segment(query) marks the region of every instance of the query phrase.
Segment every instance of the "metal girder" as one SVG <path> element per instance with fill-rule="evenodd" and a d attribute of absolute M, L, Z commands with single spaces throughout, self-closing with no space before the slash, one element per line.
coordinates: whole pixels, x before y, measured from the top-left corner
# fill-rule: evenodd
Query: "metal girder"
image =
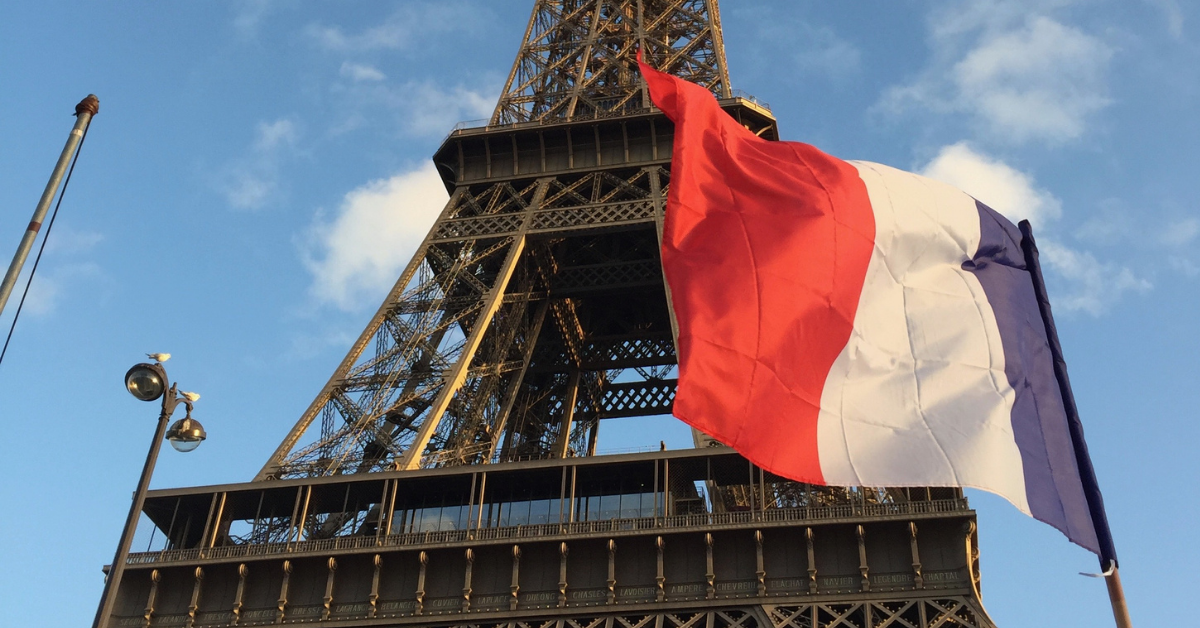
<path fill-rule="evenodd" d="M 557 458 L 566 458 L 570 443 L 570 434 L 577 404 L 577 397 L 580 384 L 580 373 L 577 369 L 571 373 L 561 407 L 561 420 L 558 426 L 555 445 L 551 455 Z"/>
<path fill-rule="evenodd" d="M 535 212 L 530 225 L 524 231 L 529 234 L 553 233 L 581 229 L 633 225 L 654 222 L 654 207 L 649 200 L 623 202 L 571 206 Z M 467 237 L 485 234 L 490 236 L 515 234 L 523 223 L 523 216 L 499 215 L 455 219 L 439 223 L 436 228 L 435 242 L 455 241 Z"/>
<path fill-rule="evenodd" d="M 490 459 L 497 435 L 501 433 L 513 392 L 522 379 L 539 332 L 545 309 L 541 305 L 528 317 L 534 293 L 528 289 L 533 277 L 523 271 L 510 282 L 524 298 L 500 309 L 493 318 L 473 361 L 466 380 L 452 401 L 453 418 L 447 422 L 445 415 L 438 428 L 435 439 L 429 446 L 430 453 L 422 457 L 421 466 L 443 466 L 450 464 L 480 463 Z"/>
<path fill-rule="evenodd" d="M 550 286 L 550 294 L 552 298 L 599 292 L 624 291 L 645 287 L 658 287 L 663 285 L 661 267 L 657 260 L 639 260 L 637 261 L 563 267 L 555 276 Z"/>
<path fill-rule="evenodd" d="M 410 470 L 419 467 L 422 454 L 455 394 L 466 379 L 468 368 L 493 317 L 502 303 L 503 292 L 510 279 L 525 245 L 524 235 L 518 235 L 514 240 L 499 276 L 486 299 L 486 303 L 477 320 L 454 367 L 445 375 L 443 386 L 415 437 L 396 464 L 397 469 Z"/>
<path fill-rule="evenodd" d="M 669 414 L 673 405 L 678 379 L 650 380 L 610 384 L 605 387 L 600 409 L 600 418 L 612 418 Z"/>
<path fill-rule="evenodd" d="M 618 369 L 672 365 L 676 363 L 674 342 L 669 332 L 649 332 L 651 333 L 629 334 L 617 336 L 590 336 L 580 349 L 579 368 L 586 371 L 604 371 Z M 561 355 L 555 354 L 552 347 L 547 347 L 537 353 L 538 369 L 564 371 L 571 366 Z"/>
<path fill-rule="evenodd" d="M 717 3 L 707 0 L 537 0 L 522 45 L 491 120 L 491 125 L 533 121 L 592 119 L 646 110 L 652 105 L 636 67 L 636 54 L 641 49 L 647 62 L 660 69 L 702 85 L 721 98 L 731 96 Z"/>

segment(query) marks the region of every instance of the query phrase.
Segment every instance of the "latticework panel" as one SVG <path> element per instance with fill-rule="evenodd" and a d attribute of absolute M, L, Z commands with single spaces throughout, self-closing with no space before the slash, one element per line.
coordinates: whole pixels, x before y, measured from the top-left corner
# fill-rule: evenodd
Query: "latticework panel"
<path fill-rule="evenodd" d="M 465 401 L 475 397 L 486 398 L 512 376 L 523 361 L 523 350 L 531 341 L 529 330 L 537 322 L 529 315 L 528 298 L 501 304 L 490 317 L 484 314 L 506 256 L 515 254 L 512 238 L 490 241 L 472 240 L 449 247 L 431 246 L 417 268 L 409 288 L 381 313 L 377 326 L 352 367 L 324 390 L 319 400 L 320 432 L 314 441 L 290 453 L 282 463 L 282 476 L 322 475 L 337 472 L 362 472 L 385 468 L 410 446 L 419 426 L 428 419 L 436 398 L 443 392 L 450 369 L 462 359 L 468 337 L 482 324 L 495 328 L 467 368 L 461 391 L 450 401 L 448 425 L 464 429 L 481 426 L 498 410 L 493 406 Z M 433 441 L 438 451 L 462 439 L 443 430 Z"/>
<path fill-rule="evenodd" d="M 617 369 L 674 365 L 676 361 L 674 343 L 669 331 L 646 334 L 590 337 L 580 346 L 580 367 L 590 370 L 607 369 Z M 565 359 L 550 346 L 536 348 L 535 359 L 538 368 L 556 370 L 561 370 L 568 365 Z"/>
<path fill-rule="evenodd" d="M 661 379 L 674 360 L 654 226 L 663 203 L 665 167 L 651 166 L 461 185 L 389 297 L 337 371 L 261 473 L 260 477 L 302 477 L 484 462 L 502 456 L 584 455 L 594 451 L 596 425 L 601 416 L 622 416 L 641 407 L 645 414 L 662 411 L 664 403 L 615 402 L 613 385 L 624 369 L 633 368 L 646 379 Z M 624 413 L 613 415 L 602 412 L 606 404 Z"/>
<path fill-rule="evenodd" d="M 492 125 L 539 120 L 598 118 L 647 109 L 651 104 L 637 71 L 636 54 L 642 48 L 648 62 L 658 68 L 704 86 L 719 96 L 729 97 L 730 89 L 716 0 L 539 0 L 534 8 L 522 47 L 492 118 Z"/>
<path fill-rule="evenodd" d="M 986 615 L 966 598 L 958 597 L 949 597 L 944 599 L 936 598 L 840 603 L 820 603 L 797 605 L 763 606 L 770 621 L 766 628 L 916 628 L 934 627 L 957 628 L 989 628 L 994 625 Z"/>
<path fill-rule="evenodd" d="M 614 613 L 600 611 L 588 614 L 567 614 L 550 611 L 544 614 L 476 618 L 427 616 L 425 621 L 415 621 L 411 618 L 388 623 L 386 613 L 378 613 L 368 621 L 374 626 L 419 626 L 431 628 L 994 628 L 991 620 L 966 598 L 951 597 L 943 599 L 921 599 L 852 603 L 819 603 L 779 606 L 768 605 L 710 609 L 698 608 L 653 612 L 626 610 Z M 239 622 L 231 612 L 199 613 L 194 625 L 217 626 L 276 624 L 280 615 L 289 618 L 286 623 L 309 622 L 337 626 L 348 620 L 354 625 L 365 625 L 354 620 L 367 605 L 361 604 L 347 609 L 331 605 L 331 610 L 320 607 L 289 608 L 282 612 L 275 611 L 243 612 L 238 614 Z M 154 625 L 191 625 L 188 615 L 156 615 Z M 133 621 L 119 625 L 144 625 Z"/>
<path fill-rule="evenodd" d="M 532 234 L 645 223 L 654 220 L 655 208 L 649 181 L 652 174 L 664 179 L 667 171 L 663 168 L 620 171 L 602 171 L 580 174 L 567 174 L 546 178 L 545 196 L 536 208 L 531 207 L 532 197 L 538 186 L 532 181 L 505 181 L 492 184 L 465 186 L 456 193 L 443 217 L 434 225 L 431 240 L 435 243 L 459 241 L 468 238 L 509 236 L 521 231 Z"/>
<path fill-rule="evenodd" d="M 636 382 L 613 384 L 606 388 L 604 397 L 601 404 L 601 415 L 605 418 L 612 418 L 670 413 L 676 392 L 677 380 L 649 380 Z"/>

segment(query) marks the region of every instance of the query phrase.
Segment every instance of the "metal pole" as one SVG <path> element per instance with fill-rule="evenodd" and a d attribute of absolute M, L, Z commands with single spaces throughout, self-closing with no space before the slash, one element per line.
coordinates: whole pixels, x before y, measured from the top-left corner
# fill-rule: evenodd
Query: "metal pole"
<path fill-rule="evenodd" d="M 146 459 L 120 541 L 106 580 L 102 600 L 93 623 L 93 628 L 106 628 L 111 615 L 131 544 L 144 503 L 149 484 L 167 427 L 168 422 L 175 408 L 176 389 L 173 384 L 170 389 L 164 392 L 164 399 L 156 431 Z"/>
<path fill-rule="evenodd" d="M 76 114 L 77 120 L 49 180 L 5 276 L 0 286 L 0 313 L 2 313 L 35 240 L 57 191 L 62 178 L 92 118 L 98 111 L 98 98 L 94 95 L 89 95 L 76 106 Z"/>

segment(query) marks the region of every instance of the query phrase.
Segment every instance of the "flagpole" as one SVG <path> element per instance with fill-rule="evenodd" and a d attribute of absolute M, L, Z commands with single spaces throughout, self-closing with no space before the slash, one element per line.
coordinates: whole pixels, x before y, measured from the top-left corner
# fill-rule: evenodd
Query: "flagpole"
<path fill-rule="evenodd" d="M 1119 569 L 1114 565 L 1111 573 L 1105 576 L 1106 583 L 1115 620 L 1118 628 L 1132 628 L 1132 626 L 1127 604 L 1120 577 Z"/>
<path fill-rule="evenodd" d="M 1068 421 L 1069 431 L 1074 448 L 1080 477 L 1100 548 L 1100 560 L 1117 628 L 1133 628 L 1120 578 L 1115 549 L 1097 480 L 1083 436 L 1082 426 L 1068 376 L 1039 261 L 1039 254 L 1029 221 L 1023 220 L 1018 224 L 1022 237 L 1021 246 L 1034 289 L 1043 321 L 1053 362 L 1055 376 L 1058 382 Z"/>
<path fill-rule="evenodd" d="M 98 111 L 98 100 L 95 95 L 90 95 L 75 106 L 75 115 L 77 119 L 44 191 L 35 209 L 33 216 L 24 233 L 15 255 L 0 286 L 0 313 L 2 313 L 44 220 L 68 165 L 89 125 L 92 118 Z"/>

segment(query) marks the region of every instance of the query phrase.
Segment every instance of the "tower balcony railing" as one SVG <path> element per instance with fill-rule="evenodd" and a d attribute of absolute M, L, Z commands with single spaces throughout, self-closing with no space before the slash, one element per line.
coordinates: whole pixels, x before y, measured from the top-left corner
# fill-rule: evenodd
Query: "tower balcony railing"
<path fill-rule="evenodd" d="M 735 98 L 739 98 L 750 102 L 770 112 L 771 108 L 769 103 L 760 100 L 756 97 L 740 89 L 732 89 L 732 96 Z"/>
<path fill-rule="evenodd" d="M 321 553 L 386 548 L 415 547 L 519 539 L 542 539 L 600 534 L 617 535 L 672 531 L 677 532 L 718 527 L 861 519 L 897 518 L 970 512 L 966 498 L 892 503 L 865 503 L 766 509 L 761 511 L 744 511 L 614 519 L 467 529 L 412 532 L 382 536 L 350 536 L 283 543 L 238 544 L 205 548 L 176 549 L 130 554 L 129 564 L 151 564 L 289 554 Z"/>
<path fill-rule="evenodd" d="M 583 112 L 578 112 L 568 119 L 560 117 L 547 117 L 524 121 L 492 123 L 492 118 L 485 118 L 462 121 L 455 124 L 444 139 L 448 139 L 454 135 L 465 131 L 484 132 L 503 130 L 514 130 L 570 122 L 582 122 L 592 120 L 600 120 L 629 115 L 647 114 L 659 110 L 655 107 L 635 107 L 616 110 L 606 110 L 602 108 Z M 731 98 L 747 102 L 769 114 L 771 110 L 770 104 L 741 89 L 733 89 Z"/>

